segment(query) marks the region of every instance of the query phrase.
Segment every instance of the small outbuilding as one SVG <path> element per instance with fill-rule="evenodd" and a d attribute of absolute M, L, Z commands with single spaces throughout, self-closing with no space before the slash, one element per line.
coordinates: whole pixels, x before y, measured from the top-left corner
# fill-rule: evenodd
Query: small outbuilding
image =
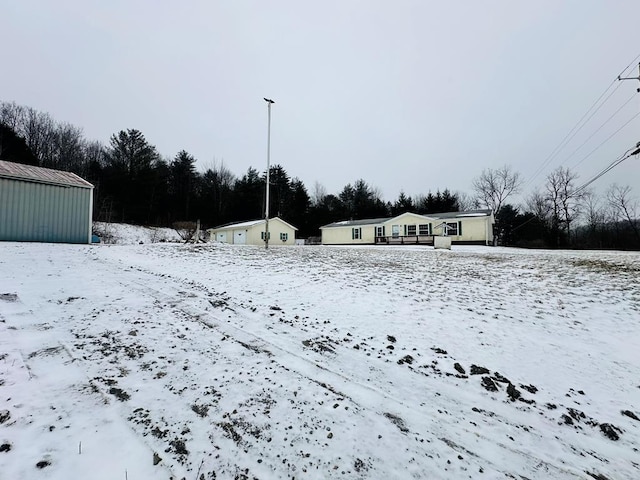
<path fill-rule="evenodd" d="M 56 242 L 61 243 L 91 243 L 92 229 L 93 185 L 75 174 L 68 172 L 26 165 L 0 160 L 0 241 Z"/>
<path fill-rule="evenodd" d="M 266 221 L 263 219 L 224 225 L 207 230 L 210 241 L 240 245 L 263 245 L 265 241 L 265 235 Z M 294 245 L 297 228 L 277 217 L 269 219 L 269 245 Z"/>

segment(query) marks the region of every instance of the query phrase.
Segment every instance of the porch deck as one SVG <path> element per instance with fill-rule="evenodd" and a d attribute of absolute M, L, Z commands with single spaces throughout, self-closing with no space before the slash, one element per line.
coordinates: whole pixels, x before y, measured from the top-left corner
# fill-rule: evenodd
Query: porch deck
<path fill-rule="evenodd" d="M 403 244 L 413 245 L 417 244 L 432 245 L 434 244 L 434 235 L 407 235 L 403 236 L 397 235 L 395 236 L 379 236 L 375 237 L 375 244 L 398 245 L 405 245 Z"/>

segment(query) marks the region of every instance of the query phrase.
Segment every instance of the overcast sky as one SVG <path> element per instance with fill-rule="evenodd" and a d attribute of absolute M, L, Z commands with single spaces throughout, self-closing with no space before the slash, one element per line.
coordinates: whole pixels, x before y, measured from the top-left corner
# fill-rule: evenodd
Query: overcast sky
<path fill-rule="evenodd" d="M 472 180 L 484 169 L 509 164 L 524 176 L 527 191 L 543 182 L 546 175 L 559 165 L 575 168 L 584 182 L 640 140 L 640 115 L 589 157 L 585 156 L 640 111 L 638 81 L 616 82 L 617 90 L 577 136 L 534 177 L 545 161 L 580 118 L 628 64 L 634 62 L 627 76 L 638 76 L 636 55 L 640 54 L 640 0 L 466 0 L 376 0 L 270 1 L 4 0 L 0 2 L 2 65 L 0 72 L 0 99 L 30 106 L 83 128 L 87 138 L 108 143 L 110 135 L 125 128 L 138 128 L 163 156 L 172 157 L 183 148 L 195 156 L 201 168 L 220 160 L 239 177 L 251 166 L 263 171 L 266 165 L 267 107 L 262 97 L 273 98 L 271 160 L 304 181 L 311 193 L 316 180 L 332 194 L 361 177 L 380 190 L 387 201 L 395 199 L 400 191 L 413 195 L 446 188 L 470 192 Z M 601 192 L 613 181 L 632 186 L 640 197 L 640 158 L 632 157 L 593 185 Z M 603 127 L 603 123 L 626 101 L 630 101 Z M 600 126 L 600 130 L 578 149 Z"/>

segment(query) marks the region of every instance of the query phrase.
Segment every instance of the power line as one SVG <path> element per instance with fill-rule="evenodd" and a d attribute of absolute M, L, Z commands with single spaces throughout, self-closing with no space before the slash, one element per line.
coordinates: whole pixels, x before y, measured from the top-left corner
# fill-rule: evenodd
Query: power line
<path fill-rule="evenodd" d="M 639 53 L 612 81 L 572 128 L 546 158 L 539 167 L 525 184 L 522 188 L 525 188 L 533 182 L 533 181 L 577 134 L 591 119 L 618 89 L 621 85 L 619 82 L 617 87 L 600 103 L 603 98 L 611 88 L 628 69 L 640 58 Z M 591 113 L 594 108 L 597 109 Z"/>
<path fill-rule="evenodd" d="M 577 195 L 586 189 L 590 185 L 611 170 L 632 156 L 638 155 L 640 152 L 640 142 L 634 147 L 629 149 L 620 157 L 612 162 L 606 167 L 588 181 L 576 189 L 573 193 L 573 195 Z"/>
<path fill-rule="evenodd" d="M 640 115 L 640 111 L 630 119 L 626 122 L 602 142 L 588 154 L 575 164 L 572 168 L 576 168 L 580 164 L 589 157 L 603 145 L 630 123 L 639 115 Z M 565 163 L 567 161 L 599 131 L 623 108 L 635 97 L 635 94 L 626 102 L 611 116 L 597 129 L 570 155 L 565 159 Z"/>
<path fill-rule="evenodd" d="M 640 154 L 640 142 L 638 142 L 635 147 L 631 147 L 615 160 L 588 181 L 576 189 L 570 195 L 574 197 L 581 193 L 590 185 L 611 170 L 632 156 Z M 512 232 L 526 225 L 534 220 L 539 218 L 534 214 L 531 218 L 513 228 Z"/>

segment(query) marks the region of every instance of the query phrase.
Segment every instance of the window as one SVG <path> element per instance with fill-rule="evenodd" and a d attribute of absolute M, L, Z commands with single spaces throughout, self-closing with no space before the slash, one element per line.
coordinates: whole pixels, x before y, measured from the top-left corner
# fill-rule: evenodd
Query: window
<path fill-rule="evenodd" d="M 420 224 L 419 227 L 419 235 L 430 235 L 430 224 Z"/>
<path fill-rule="evenodd" d="M 285 233 L 281 232 L 280 235 L 280 240 L 284 242 L 286 242 L 288 239 L 288 233 Z"/>
<path fill-rule="evenodd" d="M 265 232 L 263 232 L 265 231 L 261 232 L 261 238 L 264 242 L 265 238 Z M 271 232 L 269 232 L 268 237 L 269 241 L 271 237 Z"/>
<path fill-rule="evenodd" d="M 361 228 L 359 227 L 357 228 L 352 228 L 352 239 L 361 239 L 362 237 L 361 232 Z"/>
<path fill-rule="evenodd" d="M 452 236 L 457 236 L 458 234 L 458 222 L 447 222 L 446 224 L 448 228 L 447 229 L 447 235 Z"/>
<path fill-rule="evenodd" d="M 416 225 L 408 225 L 407 228 L 407 235 L 412 236 L 416 235 Z"/>
<path fill-rule="evenodd" d="M 399 235 L 399 225 L 392 225 L 392 236 L 394 237 L 398 237 Z"/>

